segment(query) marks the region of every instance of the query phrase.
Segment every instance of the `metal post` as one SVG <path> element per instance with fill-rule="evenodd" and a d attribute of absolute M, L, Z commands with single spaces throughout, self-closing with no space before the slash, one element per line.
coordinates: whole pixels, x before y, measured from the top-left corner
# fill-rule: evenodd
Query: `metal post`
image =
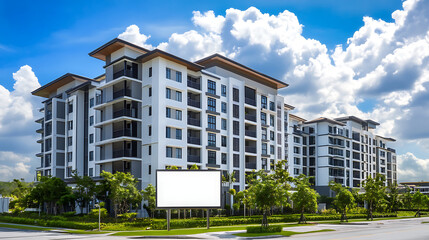
<path fill-rule="evenodd" d="M 99 212 L 99 231 L 101 231 L 101 212 L 100 203 L 98 204 Z"/>
<path fill-rule="evenodd" d="M 209 229 L 210 224 L 208 223 L 210 223 L 209 219 L 210 219 L 209 209 L 207 209 L 207 229 Z"/>
<path fill-rule="evenodd" d="M 170 231 L 170 223 L 171 213 L 171 209 L 168 209 L 167 212 L 167 231 Z"/>

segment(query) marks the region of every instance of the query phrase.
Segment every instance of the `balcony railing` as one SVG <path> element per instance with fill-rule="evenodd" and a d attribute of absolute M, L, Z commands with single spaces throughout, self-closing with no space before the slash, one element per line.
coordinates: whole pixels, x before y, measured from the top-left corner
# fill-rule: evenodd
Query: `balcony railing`
<path fill-rule="evenodd" d="M 117 151 L 113 151 L 113 158 L 128 157 L 137 157 L 136 154 L 132 154 L 132 151 L 130 150 L 115 150 Z"/>
<path fill-rule="evenodd" d="M 114 99 L 125 96 L 131 97 L 131 90 L 129 89 L 122 89 L 120 90 L 119 90 L 113 93 L 113 99 Z"/>
<path fill-rule="evenodd" d="M 118 77 L 125 76 L 137 79 L 138 78 L 138 74 L 137 71 L 134 71 L 130 69 L 125 69 L 121 70 L 113 74 L 113 79 L 120 78 Z"/>
<path fill-rule="evenodd" d="M 114 131 L 113 134 L 113 138 L 121 137 L 125 136 L 132 137 L 131 130 L 132 129 L 122 129 L 120 130 Z"/>
<path fill-rule="evenodd" d="M 246 130 L 245 133 L 245 135 L 251 137 L 255 137 L 256 139 L 256 131 L 250 130 Z"/>
<path fill-rule="evenodd" d="M 245 146 L 245 151 L 251 153 L 257 153 L 257 148 L 252 146 Z"/>
<path fill-rule="evenodd" d="M 245 168 L 250 169 L 256 169 L 257 168 L 257 164 L 254 162 L 247 162 L 249 163 L 245 163 Z M 266 168 L 266 165 L 265 166 Z"/>
<path fill-rule="evenodd" d="M 189 137 L 188 135 L 187 142 L 187 143 L 192 144 L 201 145 L 201 139 L 198 137 Z"/>
<path fill-rule="evenodd" d="M 188 105 L 191 106 L 198 108 L 201 108 L 201 102 L 190 98 L 188 98 Z"/>
<path fill-rule="evenodd" d="M 115 111 L 113 114 L 113 118 L 123 117 L 122 116 L 134 117 L 132 113 L 132 110 L 130 109 L 120 109 L 122 110 Z"/>
<path fill-rule="evenodd" d="M 199 126 L 200 128 L 201 124 L 201 121 L 199 119 L 191 118 L 188 117 L 188 121 L 187 119 L 188 125 Z"/>
<path fill-rule="evenodd" d="M 187 161 L 189 162 L 200 163 L 201 159 L 201 157 L 197 155 L 188 155 L 187 157 Z"/>
<path fill-rule="evenodd" d="M 251 121 L 256 122 L 256 115 L 250 114 L 245 114 L 245 119 Z"/>
<path fill-rule="evenodd" d="M 256 100 L 251 98 L 245 97 L 245 103 L 253 106 L 256 106 Z"/>
<path fill-rule="evenodd" d="M 187 86 L 198 90 L 201 90 L 201 84 L 198 82 L 196 82 L 188 80 L 187 82 Z"/>

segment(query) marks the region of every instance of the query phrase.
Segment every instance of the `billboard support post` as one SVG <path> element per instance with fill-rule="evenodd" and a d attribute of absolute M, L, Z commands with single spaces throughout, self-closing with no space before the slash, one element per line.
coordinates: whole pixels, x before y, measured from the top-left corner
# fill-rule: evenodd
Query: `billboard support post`
<path fill-rule="evenodd" d="M 168 209 L 167 212 L 167 231 L 170 231 L 170 225 L 171 213 L 171 209 Z"/>
<path fill-rule="evenodd" d="M 210 214 L 209 209 L 206 209 L 207 213 L 207 229 L 209 229 L 210 223 Z"/>

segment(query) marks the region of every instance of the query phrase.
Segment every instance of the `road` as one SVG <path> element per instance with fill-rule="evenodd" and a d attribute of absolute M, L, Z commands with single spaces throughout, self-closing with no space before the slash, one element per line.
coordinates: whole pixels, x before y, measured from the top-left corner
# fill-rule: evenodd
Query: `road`
<path fill-rule="evenodd" d="M 285 230 L 301 232 L 311 231 L 325 229 L 333 229 L 336 231 L 304 234 L 300 235 L 296 235 L 289 237 L 275 238 L 279 239 L 320 240 L 382 240 L 386 239 L 391 240 L 429 240 L 429 223 L 421 223 L 424 222 L 429 222 L 429 217 L 424 218 L 393 220 L 387 220 L 371 222 L 361 222 L 347 225 L 322 224 L 311 226 L 285 228 Z M 123 239 L 142 239 L 142 237 L 121 237 L 109 236 L 102 234 L 85 235 L 77 234 L 67 234 L 55 232 L 22 230 L 7 228 L 0 228 L 0 240 L 7 239 L 87 239 L 95 240 L 102 239 L 110 240 Z M 230 232 L 220 232 L 218 233 L 211 233 L 199 234 L 188 236 L 180 236 L 181 239 L 229 239 L 238 238 Z M 172 236 L 164 239 L 176 239 L 176 237 Z"/>

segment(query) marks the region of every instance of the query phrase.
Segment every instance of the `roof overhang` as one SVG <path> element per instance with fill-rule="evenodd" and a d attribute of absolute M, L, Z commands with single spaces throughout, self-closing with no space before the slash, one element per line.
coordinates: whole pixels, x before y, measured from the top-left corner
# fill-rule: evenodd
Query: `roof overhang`
<path fill-rule="evenodd" d="M 292 118 L 293 118 L 299 121 L 303 121 L 303 122 L 307 121 L 307 120 L 303 118 L 293 114 L 289 114 L 289 117 Z"/>
<path fill-rule="evenodd" d="M 171 54 L 158 49 L 149 52 L 137 58 L 136 61 L 143 62 L 144 62 L 148 61 L 157 57 L 161 57 L 168 60 L 175 62 L 179 64 L 184 65 L 189 69 L 193 71 L 199 71 L 203 69 L 204 67 L 198 64 L 183 59 Z"/>
<path fill-rule="evenodd" d="M 305 122 L 305 124 L 308 124 L 322 122 L 327 122 L 332 124 L 341 125 L 339 126 L 343 126 L 347 125 L 343 123 L 335 120 L 324 117 L 321 117 L 319 118 Z"/>
<path fill-rule="evenodd" d="M 284 108 L 288 110 L 293 110 L 296 108 L 293 106 L 288 104 L 284 104 Z"/>
<path fill-rule="evenodd" d="M 372 125 L 376 126 L 380 125 L 379 123 L 369 119 L 368 120 L 364 120 L 359 118 L 355 116 L 344 116 L 346 117 L 335 118 L 336 121 L 345 121 L 350 120 L 358 123 L 364 125 Z"/>
<path fill-rule="evenodd" d="M 75 80 L 81 82 L 93 81 L 93 79 L 92 79 L 74 74 L 68 73 L 64 75 L 40 87 L 32 92 L 32 95 L 48 98 L 51 94 L 51 93 L 55 91 L 62 86 L 63 86 Z"/>
<path fill-rule="evenodd" d="M 387 137 L 379 136 L 381 135 L 377 135 L 375 136 L 383 139 L 387 141 L 396 142 L 396 139 Z"/>
<path fill-rule="evenodd" d="M 117 38 L 116 38 L 112 40 L 93 51 L 89 53 L 89 55 L 98 59 L 105 61 L 107 56 L 116 51 L 124 47 L 127 47 L 143 54 L 149 52 L 149 50 L 121 39 Z"/>
<path fill-rule="evenodd" d="M 217 66 L 255 81 L 273 88 L 278 89 L 283 88 L 288 86 L 288 84 L 252 69 L 234 61 L 219 54 L 215 54 L 197 61 L 195 63 L 202 65 L 206 68 L 211 68 L 209 67 Z"/>

